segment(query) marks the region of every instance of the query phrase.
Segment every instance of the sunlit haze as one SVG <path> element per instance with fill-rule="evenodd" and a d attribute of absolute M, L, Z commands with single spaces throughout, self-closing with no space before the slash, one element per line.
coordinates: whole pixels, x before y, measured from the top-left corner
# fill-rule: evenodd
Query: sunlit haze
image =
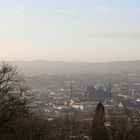
<path fill-rule="evenodd" d="M 132 60 L 140 59 L 140 0 L 0 0 L 0 59 L 15 60 L 33 60 L 37 59 L 50 60 L 75 61 L 102 62 L 107 61 Z"/>

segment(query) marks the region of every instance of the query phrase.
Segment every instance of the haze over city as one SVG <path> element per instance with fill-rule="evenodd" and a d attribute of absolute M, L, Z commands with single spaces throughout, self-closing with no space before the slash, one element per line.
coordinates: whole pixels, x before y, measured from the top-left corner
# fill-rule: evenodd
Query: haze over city
<path fill-rule="evenodd" d="M 1 0 L 0 5 L 0 59 L 7 60 L 35 60 L 39 59 L 48 60 L 76 61 L 97 62 L 115 61 L 130 60 L 139 60 L 140 58 L 139 51 L 140 53 L 140 1 L 138 0 L 69 0 Z"/>
<path fill-rule="evenodd" d="M 140 140 L 140 0 L 0 0 L 0 140 Z"/>

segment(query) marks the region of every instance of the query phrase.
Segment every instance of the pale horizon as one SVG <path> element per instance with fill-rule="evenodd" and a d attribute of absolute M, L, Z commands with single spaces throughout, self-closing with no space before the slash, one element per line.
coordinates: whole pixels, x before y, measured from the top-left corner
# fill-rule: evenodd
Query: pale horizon
<path fill-rule="evenodd" d="M 123 62 L 127 62 L 140 61 L 140 59 L 128 59 L 124 60 L 126 59 L 122 60 L 118 60 L 106 61 L 83 61 L 85 60 L 81 61 L 83 60 L 76 61 L 78 60 L 65 60 L 57 59 L 59 60 L 53 59 L 15 59 L 13 58 L 9 59 L 7 58 L 3 59 L 2 57 L 1 62 L 3 61 L 6 62 L 21 62 L 19 61 L 23 62 L 21 61 L 26 62 L 31 62 L 40 61 L 44 61 L 48 62 L 46 61 L 51 62 L 64 62 L 68 63 L 66 62 L 70 63 L 68 62 L 73 63 L 110 63 Z"/>

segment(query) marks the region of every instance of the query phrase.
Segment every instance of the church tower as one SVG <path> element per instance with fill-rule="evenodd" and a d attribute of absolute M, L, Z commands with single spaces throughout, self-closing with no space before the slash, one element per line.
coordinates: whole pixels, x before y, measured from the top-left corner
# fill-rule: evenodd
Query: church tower
<path fill-rule="evenodd" d="M 111 94 L 112 90 L 112 87 L 110 82 L 109 80 L 106 84 L 106 92 L 107 94 Z"/>
<path fill-rule="evenodd" d="M 73 86 L 71 81 L 70 88 L 70 99 L 73 95 Z"/>

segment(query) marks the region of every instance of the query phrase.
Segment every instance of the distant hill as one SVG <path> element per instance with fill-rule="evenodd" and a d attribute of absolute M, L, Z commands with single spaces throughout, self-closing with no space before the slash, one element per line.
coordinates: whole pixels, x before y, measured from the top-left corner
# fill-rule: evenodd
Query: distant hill
<path fill-rule="evenodd" d="M 65 74 L 90 73 L 99 73 L 97 74 L 106 73 L 128 73 L 132 72 L 139 73 L 140 71 L 140 60 L 136 61 L 129 61 L 115 62 L 99 63 L 95 63 L 77 62 L 69 62 L 55 61 L 51 61 L 38 60 L 34 61 L 12 61 L 11 63 L 18 66 L 23 73 L 28 74 L 49 74 Z"/>

